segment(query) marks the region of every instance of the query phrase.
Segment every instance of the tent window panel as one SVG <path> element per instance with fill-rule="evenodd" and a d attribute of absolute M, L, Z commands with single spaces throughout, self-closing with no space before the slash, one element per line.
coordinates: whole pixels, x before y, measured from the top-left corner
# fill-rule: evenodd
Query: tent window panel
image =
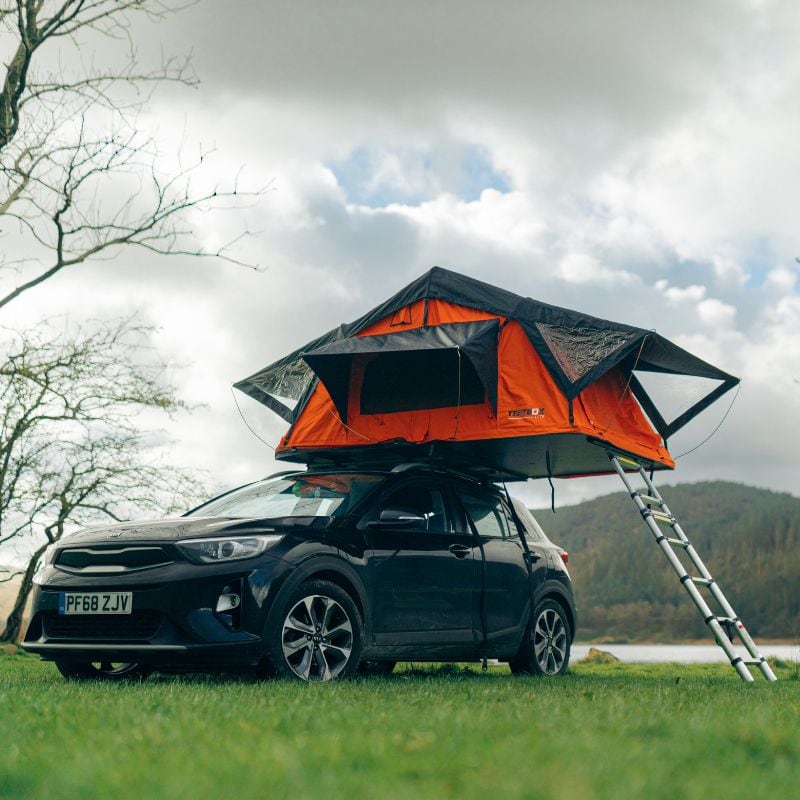
<path fill-rule="evenodd" d="M 621 347 L 632 338 L 632 333 L 623 331 L 605 330 L 588 327 L 573 327 L 536 322 L 536 326 L 567 378 L 574 383 L 606 357 Z"/>
<path fill-rule="evenodd" d="M 473 365 L 467 357 L 453 349 L 384 352 L 366 366 L 361 392 L 361 414 L 372 414 L 419 410 L 466 405 L 482 404 L 485 399 L 484 388 Z M 460 375 L 460 398 L 459 393 L 459 371 Z"/>
<path fill-rule="evenodd" d="M 314 376 L 307 364 L 301 360 L 298 360 L 254 376 L 248 379 L 253 385 L 275 398 L 291 409 L 295 407 L 297 403 L 307 390 Z"/>

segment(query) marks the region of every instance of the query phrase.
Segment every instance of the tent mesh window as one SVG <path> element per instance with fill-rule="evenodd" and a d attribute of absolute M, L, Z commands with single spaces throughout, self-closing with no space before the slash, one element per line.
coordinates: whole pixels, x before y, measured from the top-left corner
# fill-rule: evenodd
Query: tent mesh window
<path fill-rule="evenodd" d="M 312 372 L 304 362 L 299 359 L 271 370 L 264 374 L 252 379 L 253 383 L 264 392 L 274 397 L 288 406 L 293 407 L 306 391 L 314 377 Z"/>
<path fill-rule="evenodd" d="M 582 328 L 549 324 L 537 322 L 536 326 L 568 379 L 573 383 L 601 361 L 628 341 L 632 335 L 628 332 L 605 330 L 587 327 Z"/>
<path fill-rule="evenodd" d="M 484 388 L 472 363 L 455 349 L 395 352 L 381 354 L 366 366 L 361 393 L 361 414 L 387 413 L 480 404 L 485 400 Z"/>

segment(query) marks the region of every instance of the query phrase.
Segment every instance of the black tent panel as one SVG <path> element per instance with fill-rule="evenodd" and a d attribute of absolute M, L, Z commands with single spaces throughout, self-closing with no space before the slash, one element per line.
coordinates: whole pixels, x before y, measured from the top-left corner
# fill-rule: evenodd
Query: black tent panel
<path fill-rule="evenodd" d="M 679 374 L 724 381 L 737 380 L 729 374 L 681 348 L 658 334 L 651 332 L 647 337 L 635 367 L 639 370 Z"/>
<path fill-rule="evenodd" d="M 311 354 L 303 357 L 306 362 L 326 388 L 342 421 L 347 421 L 349 389 L 351 370 L 353 355 L 348 353 L 328 353 L 330 354 L 316 356 Z"/>
<path fill-rule="evenodd" d="M 633 394 L 650 420 L 656 430 L 666 443 L 668 432 L 668 424 L 661 413 L 655 405 L 647 391 L 633 372 L 631 372 L 629 378 L 629 385 Z"/>
<path fill-rule="evenodd" d="M 427 273 L 429 282 L 426 288 L 426 298 L 442 300 L 508 317 L 514 316 L 515 310 L 523 300 L 519 295 L 467 276 L 439 267 L 434 267 Z"/>
<path fill-rule="evenodd" d="M 366 363 L 361 399 L 361 413 L 379 413 L 482 403 L 485 395 L 496 412 L 497 404 L 497 360 L 498 320 L 446 324 L 403 331 L 390 334 L 347 338 L 303 354 L 303 359 L 324 384 L 342 419 L 347 420 L 350 381 L 354 360 L 359 357 Z"/>

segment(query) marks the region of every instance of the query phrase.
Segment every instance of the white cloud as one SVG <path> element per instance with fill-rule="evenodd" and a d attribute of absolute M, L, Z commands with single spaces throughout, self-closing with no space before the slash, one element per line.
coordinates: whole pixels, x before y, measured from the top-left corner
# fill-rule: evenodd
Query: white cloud
<path fill-rule="evenodd" d="M 736 315 L 736 308 L 715 298 L 707 298 L 698 303 L 697 310 L 701 321 L 706 325 L 712 327 L 726 327 L 732 324 Z"/>
<path fill-rule="evenodd" d="M 695 284 L 681 288 L 668 285 L 668 281 L 661 279 L 656 284 L 656 288 L 662 291 L 668 302 L 675 305 L 688 302 L 696 305 L 706 297 L 707 287 Z"/>
<path fill-rule="evenodd" d="M 559 274 L 566 282 L 584 285 L 589 284 L 598 284 L 608 287 L 618 286 L 623 288 L 639 281 L 637 276 L 624 270 L 615 270 L 605 266 L 592 256 L 582 253 L 569 253 L 561 261 L 559 267 Z"/>
<path fill-rule="evenodd" d="M 776 290 L 781 293 L 790 293 L 794 291 L 797 283 L 797 272 L 780 265 L 769 271 L 765 279 L 765 283 L 766 287 Z"/>

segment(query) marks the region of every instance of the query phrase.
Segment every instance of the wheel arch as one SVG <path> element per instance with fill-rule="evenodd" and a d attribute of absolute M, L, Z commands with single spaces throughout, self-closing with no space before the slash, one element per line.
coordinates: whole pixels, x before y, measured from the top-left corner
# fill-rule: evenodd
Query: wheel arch
<path fill-rule="evenodd" d="M 350 595 L 356 605 L 363 621 L 365 621 L 365 604 L 360 592 L 356 587 L 355 583 L 342 572 L 335 569 L 324 568 L 318 571 L 315 571 L 306 577 L 303 582 L 313 580 L 325 580 L 338 586 Z"/>
<path fill-rule="evenodd" d="M 327 555 L 311 557 L 297 566 L 278 592 L 267 618 L 268 625 L 272 615 L 278 613 L 283 604 L 283 600 L 301 584 L 313 580 L 326 580 L 338 586 L 352 598 L 361 616 L 366 640 L 371 627 L 371 615 L 366 591 L 361 580 L 355 570 L 343 560 L 335 556 Z"/>
<path fill-rule="evenodd" d="M 574 641 L 576 629 L 576 612 L 573 603 L 559 584 L 551 584 L 551 585 L 543 587 L 543 591 L 536 598 L 536 605 L 546 600 L 551 600 L 559 604 L 567 617 L 569 623 L 571 636 L 571 642 Z"/>

